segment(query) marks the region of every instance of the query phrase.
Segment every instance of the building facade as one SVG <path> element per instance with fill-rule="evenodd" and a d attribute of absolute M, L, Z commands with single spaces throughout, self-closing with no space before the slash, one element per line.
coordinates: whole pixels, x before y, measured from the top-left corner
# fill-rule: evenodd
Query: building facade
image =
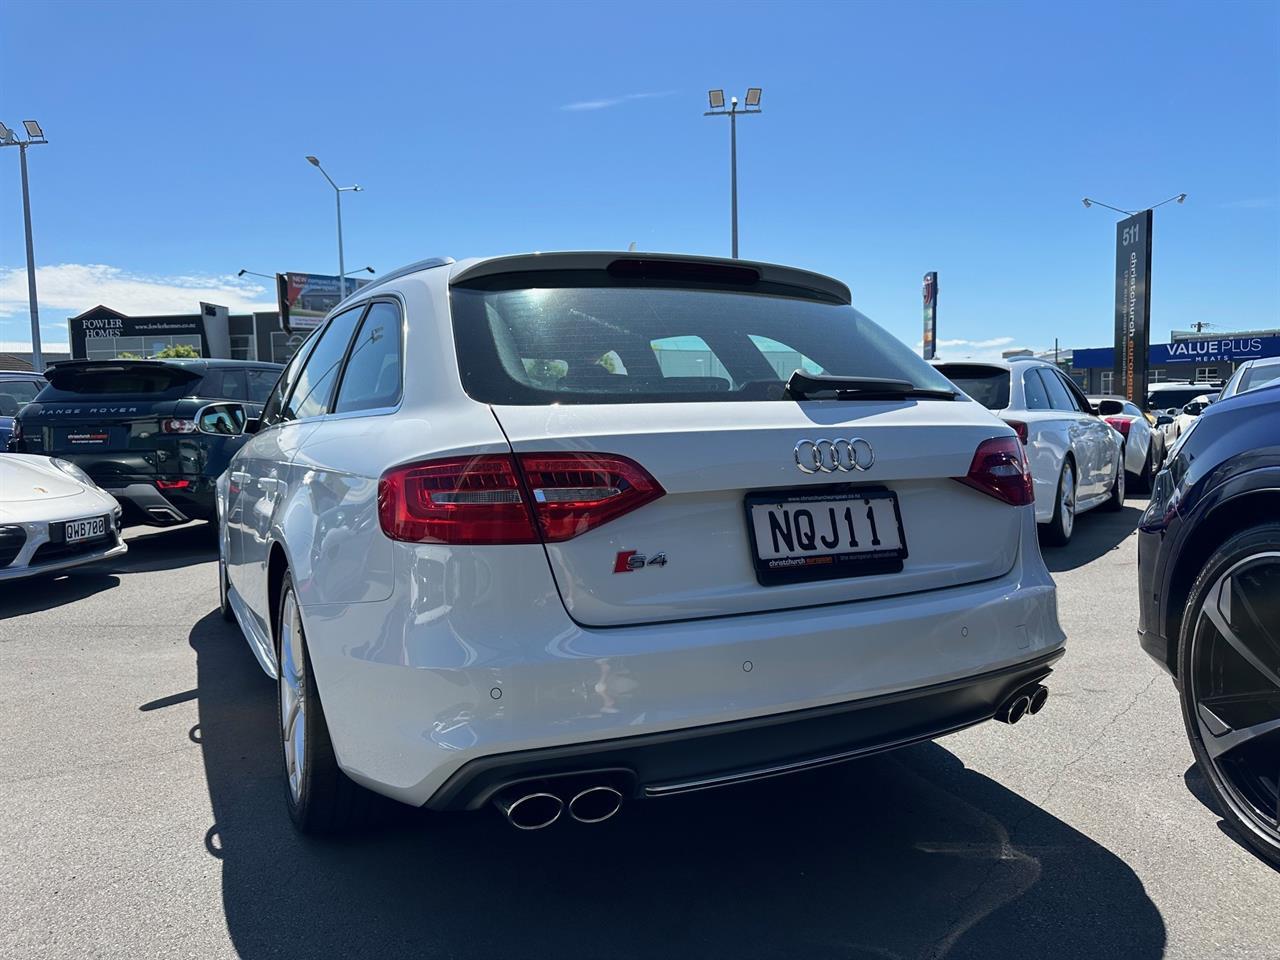
<path fill-rule="evenodd" d="M 278 312 L 257 312 L 249 314 L 231 315 L 215 310 L 183 315 L 129 316 L 101 304 L 67 321 L 72 359 L 115 359 L 121 357 L 149 358 L 168 348 L 187 346 L 203 357 L 211 357 L 286 362 L 304 339 L 306 333 L 293 333 L 282 329 Z"/>
<path fill-rule="evenodd" d="M 1280 329 L 1233 332 L 1207 336 L 1202 332 L 1174 330 L 1170 342 L 1151 345 L 1149 355 L 1149 383 L 1184 381 L 1193 383 L 1218 384 L 1225 382 L 1242 362 L 1251 359 L 1280 356 Z M 1070 355 L 1071 374 L 1091 395 L 1117 393 L 1113 374 L 1114 351 L 1112 347 L 1075 349 Z"/>

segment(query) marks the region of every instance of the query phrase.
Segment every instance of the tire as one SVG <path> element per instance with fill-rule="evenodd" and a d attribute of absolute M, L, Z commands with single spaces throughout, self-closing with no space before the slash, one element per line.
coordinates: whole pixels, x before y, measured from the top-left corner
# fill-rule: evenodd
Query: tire
<path fill-rule="evenodd" d="M 331 834 L 344 832 L 362 823 L 371 797 L 341 771 L 336 760 L 317 688 L 291 576 L 287 571 L 281 586 L 276 631 L 278 658 L 278 716 L 287 809 L 295 826 L 302 834 Z"/>
<path fill-rule="evenodd" d="M 1110 495 L 1103 506 L 1104 511 L 1117 512 L 1123 509 L 1126 490 L 1126 472 L 1124 468 L 1124 449 L 1122 446 L 1117 464 Z"/>
<path fill-rule="evenodd" d="M 1194 583 L 1182 618 L 1177 659 L 1181 706 L 1186 731 L 1198 766 L 1214 798 L 1218 813 L 1259 856 L 1280 869 L 1280 787 L 1275 779 L 1280 756 L 1280 660 L 1274 654 L 1280 646 L 1280 523 L 1267 523 L 1236 534 L 1212 554 Z M 1240 650 L 1254 651 L 1252 659 Z M 1224 625 L 1234 638 L 1228 640 Z"/>
<path fill-rule="evenodd" d="M 1046 543 L 1053 546 L 1065 546 L 1070 540 L 1074 532 L 1076 492 L 1077 486 L 1073 461 L 1068 457 L 1064 463 L 1055 494 L 1055 504 L 1053 514 L 1043 533 L 1043 537 Z"/>
<path fill-rule="evenodd" d="M 1138 481 L 1136 485 L 1136 492 L 1148 494 L 1152 491 L 1153 478 L 1157 468 L 1154 462 L 1155 445 L 1154 438 L 1149 444 L 1145 461 L 1142 470 L 1138 476 Z"/>

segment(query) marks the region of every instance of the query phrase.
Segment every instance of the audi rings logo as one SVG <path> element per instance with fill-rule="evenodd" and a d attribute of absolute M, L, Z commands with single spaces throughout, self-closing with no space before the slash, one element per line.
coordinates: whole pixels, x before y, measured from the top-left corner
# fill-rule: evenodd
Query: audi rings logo
<path fill-rule="evenodd" d="M 875 460 L 873 450 L 869 442 L 862 438 L 856 437 L 850 439 L 840 438 L 836 439 L 804 440 L 797 443 L 794 449 L 795 464 L 805 474 L 864 471 L 870 469 Z"/>

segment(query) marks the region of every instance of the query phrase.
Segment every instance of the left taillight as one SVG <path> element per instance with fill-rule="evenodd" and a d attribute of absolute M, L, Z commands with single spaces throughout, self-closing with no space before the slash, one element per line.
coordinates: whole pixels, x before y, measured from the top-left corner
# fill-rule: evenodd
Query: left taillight
<path fill-rule="evenodd" d="M 976 450 L 966 475 L 954 479 L 1010 505 L 1023 506 L 1033 502 L 1034 496 L 1031 476 L 1022 445 L 1016 437 L 997 437 L 983 441 Z"/>
<path fill-rule="evenodd" d="M 1107 417 L 1106 422 L 1119 432 L 1127 440 L 1132 423 L 1130 419 L 1119 417 Z"/>
<path fill-rule="evenodd" d="M 162 432 L 170 434 L 188 434 L 195 433 L 197 429 L 197 425 L 195 421 L 186 419 L 172 418 L 166 419 L 162 422 Z"/>
<path fill-rule="evenodd" d="M 656 480 L 634 461 L 614 455 L 575 452 L 560 454 L 480 455 L 436 460 L 394 468 L 383 474 L 379 487 L 379 519 L 385 535 L 397 540 L 469 545 L 553 542 L 568 540 L 656 499 L 665 493 Z"/>

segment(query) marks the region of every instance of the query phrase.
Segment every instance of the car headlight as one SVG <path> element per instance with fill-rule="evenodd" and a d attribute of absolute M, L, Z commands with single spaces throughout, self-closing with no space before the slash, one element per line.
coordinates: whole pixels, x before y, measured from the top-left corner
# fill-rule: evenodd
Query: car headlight
<path fill-rule="evenodd" d="M 54 466 L 78 482 L 90 487 L 95 486 L 94 481 L 83 470 L 73 463 L 60 459 L 53 459 Z"/>

